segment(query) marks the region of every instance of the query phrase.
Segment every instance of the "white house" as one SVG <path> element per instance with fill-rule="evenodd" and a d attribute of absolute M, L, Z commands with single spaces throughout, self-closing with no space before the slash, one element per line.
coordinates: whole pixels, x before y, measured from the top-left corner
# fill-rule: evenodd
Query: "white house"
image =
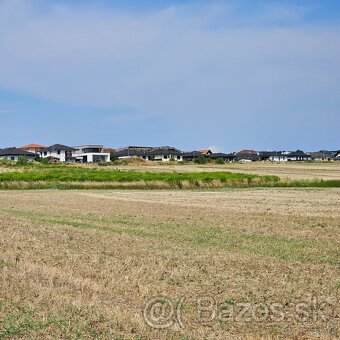
<path fill-rule="evenodd" d="M 104 153 L 103 150 L 103 145 L 84 145 L 82 146 L 76 146 L 73 148 L 74 150 L 72 153 L 73 157 L 74 157 L 76 162 L 85 163 L 99 163 L 110 162 L 110 153 Z"/>
<path fill-rule="evenodd" d="M 74 150 L 74 148 L 67 146 L 59 144 L 55 144 L 39 151 L 39 154 L 41 158 L 46 158 L 61 162 L 74 162 L 75 160 L 72 154 Z"/>
<path fill-rule="evenodd" d="M 177 149 L 173 147 L 160 147 L 158 148 L 154 148 L 150 151 L 147 151 L 146 154 L 148 160 L 162 162 L 167 162 L 172 160 L 177 161 L 183 161 L 182 152 Z"/>
<path fill-rule="evenodd" d="M 288 157 L 286 156 L 290 153 L 284 152 L 277 152 L 273 151 L 275 152 L 269 152 L 265 155 L 265 159 L 263 160 L 267 160 L 273 162 L 286 162 L 288 161 Z"/>
<path fill-rule="evenodd" d="M 328 152 L 318 151 L 320 152 L 315 152 L 311 153 L 311 159 L 314 161 L 331 161 L 332 158 L 332 154 Z"/>
<path fill-rule="evenodd" d="M 11 148 L 0 149 L 0 160 L 4 159 L 7 160 L 14 161 L 18 161 L 20 157 L 25 157 L 29 160 L 27 161 L 33 161 L 37 156 L 35 153 L 29 152 L 25 150 L 18 149 L 18 148 L 13 147 Z"/>
<path fill-rule="evenodd" d="M 297 151 L 289 153 L 289 154 L 285 156 L 287 156 L 287 160 L 290 161 L 307 161 L 311 160 L 311 156 L 307 154 L 300 150 L 297 150 Z"/>
<path fill-rule="evenodd" d="M 148 147 L 130 146 L 116 150 L 115 155 L 118 159 L 134 158 L 138 158 L 147 161 L 153 161 L 166 162 L 172 160 L 179 161 L 183 160 L 182 154 L 184 154 L 179 150 L 173 147 L 168 146 L 154 147 Z"/>
<path fill-rule="evenodd" d="M 300 150 L 298 150 L 294 152 L 290 152 L 284 151 L 282 152 L 280 151 L 260 152 L 261 161 L 262 160 L 274 162 L 278 162 L 297 161 L 306 161 L 311 160 L 311 156 L 307 154 Z"/>

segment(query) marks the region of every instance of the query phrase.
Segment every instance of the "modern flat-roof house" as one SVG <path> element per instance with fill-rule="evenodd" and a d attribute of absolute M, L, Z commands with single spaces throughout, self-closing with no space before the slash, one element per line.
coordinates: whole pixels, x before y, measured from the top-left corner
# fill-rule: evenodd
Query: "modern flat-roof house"
<path fill-rule="evenodd" d="M 46 158 L 50 159 L 54 161 L 65 162 L 74 162 L 75 158 L 73 157 L 72 152 L 76 150 L 75 149 L 71 147 L 65 145 L 59 144 L 55 144 L 39 151 L 40 157 L 42 158 Z"/>
<path fill-rule="evenodd" d="M 73 148 L 72 155 L 75 159 L 76 162 L 85 163 L 101 163 L 110 162 L 110 153 L 104 153 L 103 150 L 104 149 L 103 145 L 85 145 L 81 146 L 76 146 Z"/>
<path fill-rule="evenodd" d="M 19 148 L 12 147 L 10 148 L 0 149 L 0 160 L 3 159 L 9 160 L 12 161 L 18 161 L 20 157 L 26 157 L 29 161 L 33 161 L 37 156 L 37 154 L 23 150 Z"/>
<path fill-rule="evenodd" d="M 46 146 L 38 144 L 30 144 L 23 146 L 22 146 L 18 148 L 26 151 L 35 153 L 39 153 L 40 150 L 41 152 L 41 150 L 46 148 Z"/>

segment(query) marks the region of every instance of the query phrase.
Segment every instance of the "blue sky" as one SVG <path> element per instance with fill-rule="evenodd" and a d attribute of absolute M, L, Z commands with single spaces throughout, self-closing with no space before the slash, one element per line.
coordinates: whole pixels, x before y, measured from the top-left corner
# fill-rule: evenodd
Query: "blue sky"
<path fill-rule="evenodd" d="M 243 148 L 289 150 L 300 148 L 308 151 L 318 149 L 340 149 L 339 127 L 340 123 L 340 1 L 244 0 L 214 1 L 160 1 L 114 0 L 84 1 L 0 0 L 0 114 L 1 122 L 0 147 L 19 145 L 33 142 L 49 145 L 54 143 L 75 144 L 100 143 L 112 147 L 134 144 L 149 145 L 173 145 L 185 150 L 209 147 L 222 151 L 235 151 Z"/>

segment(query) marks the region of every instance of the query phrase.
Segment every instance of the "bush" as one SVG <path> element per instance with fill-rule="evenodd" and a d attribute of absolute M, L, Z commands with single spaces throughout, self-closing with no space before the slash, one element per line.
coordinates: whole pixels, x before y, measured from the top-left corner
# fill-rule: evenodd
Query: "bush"
<path fill-rule="evenodd" d="M 1 159 L 0 161 L 0 165 L 3 166 L 7 166 L 11 165 L 11 161 L 10 161 L 7 159 Z"/>
<path fill-rule="evenodd" d="M 110 155 L 110 161 L 112 162 L 118 160 L 118 159 L 115 153 L 113 152 L 111 152 Z"/>
<path fill-rule="evenodd" d="M 22 165 L 20 166 L 24 165 L 27 165 L 28 163 L 28 158 L 25 156 L 21 156 L 18 158 L 17 165 Z"/>
<path fill-rule="evenodd" d="M 50 163 L 48 158 L 38 158 L 37 161 L 42 164 L 46 165 Z"/>
<path fill-rule="evenodd" d="M 203 156 L 200 156 L 194 160 L 195 163 L 200 164 L 206 164 L 208 162 L 207 158 Z"/>
<path fill-rule="evenodd" d="M 217 158 L 215 161 L 216 164 L 223 164 L 226 162 L 221 158 Z"/>

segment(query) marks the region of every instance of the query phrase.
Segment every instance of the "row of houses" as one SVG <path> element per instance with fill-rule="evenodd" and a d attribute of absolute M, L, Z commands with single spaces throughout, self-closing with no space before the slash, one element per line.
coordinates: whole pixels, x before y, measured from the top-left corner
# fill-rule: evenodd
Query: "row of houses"
<path fill-rule="evenodd" d="M 167 161 L 171 159 L 181 161 L 192 161 L 198 158 L 203 157 L 210 159 L 220 159 L 227 162 L 231 162 L 236 161 L 240 162 L 263 161 L 279 162 L 292 161 L 323 161 L 340 160 L 340 151 L 321 151 L 309 153 L 306 153 L 301 150 L 291 152 L 283 151 L 268 151 L 242 150 L 238 152 L 230 153 L 214 153 L 209 149 L 194 151 L 184 152 L 172 147 L 159 147 L 155 148 L 149 147 L 129 146 L 116 150 L 115 153 L 116 157 L 120 159 L 135 157 L 152 161 Z"/>
<path fill-rule="evenodd" d="M 110 153 L 105 153 L 102 145 L 90 145 L 76 146 L 72 147 L 60 144 L 55 144 L 48 147 L 38 144 L 29 144 L 18 148 L 14 147 L 4 149 L 0 149 L 0 159 L 5 159 L 13 161 L 18 161 L 20 157 L 26 157 L 30 162 L 38 158 L 46 159 L 52 162 L 89 163 L 110 162 Z"/>
<path fill-rule="evenodd" d="M 147 161 L 163 162 L 172 161 L 194 161 L 198 159 L 203 159 L 222 160 L 226 162 L 245 162 L 262 161 L 281 162 L 296 161 L 300 162 L 307 161 L 327 161 L 340 160 L 340 151 L 322 151 L 307 153 L 301 150 L 291 152 L 283 151 L 268 151 L 242 150 L 238 152 L 230 153 L 215 153 L 208 149 L 186 152 L 170 146 L 151 147 L 143 146 L 129 146 L 117 149 L 106 148 L 102 145 L 96 145 L 68 146 L 60 144 L 55 144 L 47 147 L 39 144 L 30 144 L 17 148 L 15 147 L 0 149 L 0 159 L 5 159 L 15 161 L 24 156 L 30 161 L 32 161 L 38 158 L 46 159 L 52 162 L 85 163 L 101 163 L 110 162 L 113 156 L 116 159 L 138 158 Z"/>

